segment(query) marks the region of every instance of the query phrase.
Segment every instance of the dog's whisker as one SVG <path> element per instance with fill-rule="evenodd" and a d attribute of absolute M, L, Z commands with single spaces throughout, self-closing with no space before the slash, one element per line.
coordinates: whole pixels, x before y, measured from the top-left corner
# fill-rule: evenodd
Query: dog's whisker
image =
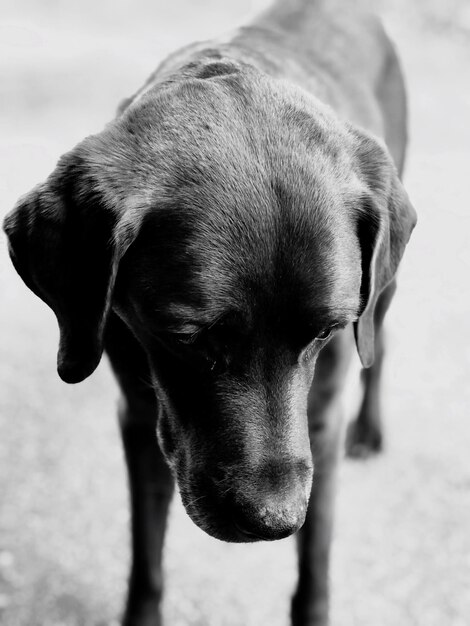
<path fill-rule="evenodd" d="M 208 496 L 204 495 L 201 495 L 186 503 L 186 506 L 190 508 L 191 507 L 192 507 L 198 502 L 206 498 Z"/>

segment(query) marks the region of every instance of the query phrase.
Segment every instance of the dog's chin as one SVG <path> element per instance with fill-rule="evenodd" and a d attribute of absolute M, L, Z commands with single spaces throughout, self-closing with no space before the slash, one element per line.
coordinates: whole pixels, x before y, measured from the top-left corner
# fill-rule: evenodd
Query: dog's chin
<path fill-rule="evenodd" d="M 253 543 L 257 541 L 263 541 L 261 538 L 247 535 L 240 530 L 232 519 L 226 506 L 222 504 L 210 503 L 210 496 L 198 495 L 191 496 L 186 490 L 180 488 L 182 502 L 186 512 L 194 523 L 207 534 L 216 539 L 230 543 Z M 207 497 L 208 501 L 205 506 L 202 506 L 202 502 Z"/>
<path fill-rule="evenodd" d="M 220 490 L 218 482 L 211 477 L 214 473 L 208 465 L 194 467 L 187 460 L 192 457 L 187 454 L 176 454 L 170 461 L 170 466 L 179 489 L 183 505 L 189 517 L 199 528 L 212 537 L 225 542 L 236 543 L 250 543 L 262 541 L 272 541 L 285 538 L 299 530 L 305 519 L 306 506 L 301 509 L 295 518 L 287 518 L 283 515 L 282 502 L 280 508 L 280 513 L 259 514 L 259 508 L 248 499 L 244 499 L 236 496 L 245 491 L 245 483 L 240 483 L 243 489 L 228 488 L 225 482 Z"/>
<path fill-rule="evenodd" d="M 280 534 L 263 536 L 247 531 L 239 526 L 232 508 L 222 500 L 207 492 L 194 492 L 180 485 L 180 491 L 183 505 L 190 519 L 202 530 L 210 536 L 221 541 L 232 543 L 251 543 L 263 541 L 272 541 L 284 538 L 296 532 L 298 528 L 289 529 Z"/>
<path fill-rule="evenodd" d="M 202 530 L 210 536 L 221 541 L 232 543 L 250 543 L 263 540 L 254 536 L 252 537 L 243 532 L 238 528 L 234 519 L 233 513 L 228 504 L 221 499 L 211 490 L 191 488 L 185 480 L 178 480 L 178 476 L 176 475 L 177 482 L 181 496 L 182 503 L 190 519 Z"/>
<path fill-rule="evenodd" d="M 189 517 L 199 528 L 212 537 L 225 542 L 236 543 L 249 543 L 261 540 L 255 537 L 251 538 L 242 533 L 234 523 L 227 505 L 220 501 L 211 490 L 194 489 L 191 485 L 191 472 L 187 466 L 186 460 L 188 455 L 172 446 L 170 454 L 168 448 L 159 436 L 160 446 L 180 492 L 182 503 Z"/>

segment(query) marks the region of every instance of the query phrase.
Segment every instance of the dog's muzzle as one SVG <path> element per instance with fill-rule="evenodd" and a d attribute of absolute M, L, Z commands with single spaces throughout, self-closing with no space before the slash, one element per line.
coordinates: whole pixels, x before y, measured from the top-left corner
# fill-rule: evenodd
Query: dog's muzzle
<path fill-rule="evenodd" d="M 245 541 L 274 540 L 285 538 L 299 530 L 305 520 L 308 502 L 302 489 L 298 489 L 286 499 L 274 494 L 260 494 L 254 503 L 246 500 L 243 496 L 238 498 L 233 508 L 233 522 L 235 527 Z"/>
<path fill-rule="evenodd" d="M 199 484 L 198 494 L 203 496 L 197 499 L 194 508 L 189 506 L 188 512 L 203 529 L 223 540 L 239 542 L 270 541 L 285 538 L 299 530 L 305 520 L 312 481 L 313 469 L 310 460 L 294 462 L 275 462 L 265 463 L 259 466 L 232 466 L 222 481 L 215 473 L 207 472 Z M 205 519 L 210 522 L 210 528 L 203 523 Z"/>
<path fill-rule="evenodd" d="M 243 489 L 243 486 L 233 493 L 232 500 L 233 522 L 235 527 L 248 541 L 281 539 L 298 531 L 305 521 L 313 472 L 310 463 L 298 462 L 293 465 L 282 463 L 275 464 L 271 463 L 259 469 L 253 476 L 253 482 Z"/>

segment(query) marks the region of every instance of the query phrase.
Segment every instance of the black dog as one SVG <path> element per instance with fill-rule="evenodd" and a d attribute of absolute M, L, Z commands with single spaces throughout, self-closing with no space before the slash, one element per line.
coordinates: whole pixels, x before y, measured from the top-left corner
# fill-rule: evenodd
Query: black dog
<path fill-rule="evenodd" d="M 123 104 L 118 115 L 100 134 L 89 137 L 62 158 L 48 180 L 22 199 L 5 221 L 13 263 L 26 284 L 55 311 L 60 328 L 58 374 L 68 383 L 80 382 L 94 371 L 105 348 L 122 390 L 121 425 L 129 472 L 132 504 L 133 562 L 125 625 L 158 625 L 162 580 L 160 563 L 167 510 L 176 478 L 188 514 L 203 530 L 225 541 L 276 540 L 298 531 L 300 576 L 291 611 L 294 625 L 325 626 L 328 620 L 328 561 L 332 512 L 332 495 L 340 429 L 339 400 L 353 342 L 352 328 L 366 374 L 363 408 L 348 435 L 351 453 L 380 449 L 381 437 L 377 400 L 382 353 L 381 324 L 394 290 L 396 270 L 416 219 L 399 179 L 403 166 L 406 138 L 404 85 L 394 49 L 375 18 L 336 0 L 278 0 L 274 7 L 225 42 L 214 41 L 190 46 L 167 59 L 139 92 Z"/>

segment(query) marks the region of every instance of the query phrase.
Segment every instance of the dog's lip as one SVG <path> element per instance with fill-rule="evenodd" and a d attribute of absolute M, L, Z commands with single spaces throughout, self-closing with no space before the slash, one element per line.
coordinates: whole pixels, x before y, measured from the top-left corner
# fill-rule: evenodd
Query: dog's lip
<path fill-rule="evenodd" d="M 270 540 L 251 532 L 244 529 L 234 520 L 232 520 L 232 523 L 237 532 L 243 540 L 245 542 L 265 541 Z"/>
<path fill-rule="evenodd" d="M 262 541 L 266 542 L 279 540 L 290 536 L 294 533 L 290 529 L 275 536 L 267 536 L 262 534 L 258 534 L 250 530 L 246 530 L 241 526 L 234 520 L 231 521 L 233 525 L 243 542 L 247 543 L 250 542 L 257 542 Z"/>

